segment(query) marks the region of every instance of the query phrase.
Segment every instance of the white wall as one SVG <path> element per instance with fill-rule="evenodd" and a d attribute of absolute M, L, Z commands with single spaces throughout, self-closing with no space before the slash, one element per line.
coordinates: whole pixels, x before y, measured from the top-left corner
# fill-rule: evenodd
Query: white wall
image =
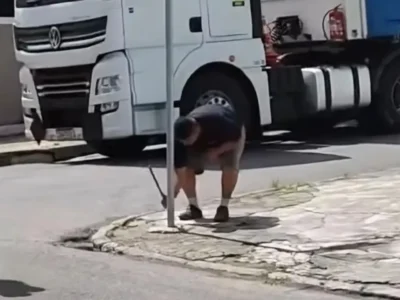
<path fill-rule="evenodd" d="M 19 64 L 16 60 L 14 55 L 12 29 L 13 14 L 14 14 L 13 10 L 14 0 L 0 0 L 0 126 L 5 125 L 19 124 L 22 123 L 22 114 L 19 78 Z"/>

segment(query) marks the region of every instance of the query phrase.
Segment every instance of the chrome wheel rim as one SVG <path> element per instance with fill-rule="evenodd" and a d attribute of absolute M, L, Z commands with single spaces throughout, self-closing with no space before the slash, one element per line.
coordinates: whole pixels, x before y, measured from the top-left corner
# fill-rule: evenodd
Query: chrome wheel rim
<path fill-rule="evenodd" d="M 219 91 L 208 91 L 208 92 L 199 97 L 196 102 L 195 107 L 198 107 L 204 105 L 211 105 L 216 104 L 233 109 L 233 106 L 230 99 L 223 93 Z"/>

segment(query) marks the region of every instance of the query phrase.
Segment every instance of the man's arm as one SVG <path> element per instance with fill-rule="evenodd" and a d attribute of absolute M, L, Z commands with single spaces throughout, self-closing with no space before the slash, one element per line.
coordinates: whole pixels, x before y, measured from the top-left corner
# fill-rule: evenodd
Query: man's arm
<path fill-rule="evenodd" d="M 174 167 L 176 176 L 175 180 L 176 180 L 174 188 L 174 197 L 176 198 L 179 193 L 183 183 L 182 184 L 182 180 L 184 177 L 182 175 L 184 169 L 185 169 L 187 157 L 187 149 L 185 145 L 184 145 L 179 141 L 175 141 L 174 148 Z"/>
<path fill-rule="evenodd" d="M 176 178 L 175 176 L 174 193 L 174 199 L 177 197 L 182 187 L 182 181 L 184 178 L 182 175 L 185 169 L 184 164 L 186 157 L 185 148 L 181 143 L 176 141 L 175 143 L 175 147 L 174 164 L 175 172 Z M 162 197 L 161 203 L 164 208 L 167 208 L 167 194 Z"/>

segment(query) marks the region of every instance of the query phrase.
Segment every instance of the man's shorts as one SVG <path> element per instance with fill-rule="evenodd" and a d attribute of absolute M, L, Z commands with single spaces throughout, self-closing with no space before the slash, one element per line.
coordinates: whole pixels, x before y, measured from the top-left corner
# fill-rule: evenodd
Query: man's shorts
<path fill-rule="evenodd" d="M 242 127 L 241 135 L 239 140 L 237 142 L 234 149 L 228 152 L 223 153 L 219 158 L 219 162 L 221 169 L 232 169 L 239 170 L 240 160 L 244 150 L 246 139 L 245 127 Z M 201 173 L 204 169 L 207 162 L 207 158 L 206 153 L 199 153 L 192 150 L 188 150 L 185 154 L 186 158 L 178 158 L 178 165 L 176 162 L 175 168 L 184 167 L 188 167 L 192 169 L 196 170 L 196 173 Z"/>

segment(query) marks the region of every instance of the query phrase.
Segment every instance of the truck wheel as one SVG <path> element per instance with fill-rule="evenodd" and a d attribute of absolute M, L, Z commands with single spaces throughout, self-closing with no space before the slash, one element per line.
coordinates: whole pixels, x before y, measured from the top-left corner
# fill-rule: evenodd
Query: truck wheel
<path fill-rule="evenodd" d="M 372 106 L 370 112 L 375 113 L 379 124 L 373 125 L 374 119 L 370 118 L 368 122 L 370 123 L 368 127 L 380 125 L 380 129 L 391 132 L 400 132 L 400 59 L 397 59 L 396 61 L 388 66 L 381 77 L 375 101 Z"/>
<path fill-rule="evenodd" d="M 203 105 L 217 104 L 232 108 L 245 123 L 246 130 L 249 137 L 256 132 L 255 122 L 253 122 L 259 118 L 255 118 L 252 106 L 249 97 L 240 81 L 223 73 L 213 72 L 197 76 L 189 82 L 182 96 L 181 105 L 181 115 L 186 115 L 192 111 L 196 107 Z"/>
<path fill-rule="evenodd" d="M 130 137 L 130 138 L 107 140 L 95 141 L 88 141 L 89 145 L 100 154 L 107 156 L 111 158 L 122 159 L 134 158 L 138 156 L 146 146 L 146 140 L 140 137 Z"/>

